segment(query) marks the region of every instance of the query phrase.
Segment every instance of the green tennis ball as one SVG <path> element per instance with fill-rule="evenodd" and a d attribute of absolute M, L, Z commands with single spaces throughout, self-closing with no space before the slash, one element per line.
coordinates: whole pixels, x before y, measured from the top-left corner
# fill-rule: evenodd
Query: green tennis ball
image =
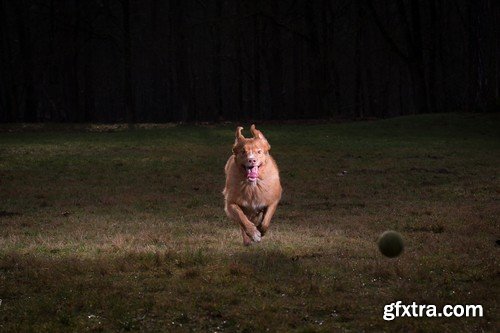
<path fill-rule="evenodd" d="M 390 230 L 382 233 L 379 237 L 378 242 L 378 246 L 381 253 L 386 256 L 391 258 L 399 256 L 402 252 L 404 247 L 403 239 L 400 233 Z"/>

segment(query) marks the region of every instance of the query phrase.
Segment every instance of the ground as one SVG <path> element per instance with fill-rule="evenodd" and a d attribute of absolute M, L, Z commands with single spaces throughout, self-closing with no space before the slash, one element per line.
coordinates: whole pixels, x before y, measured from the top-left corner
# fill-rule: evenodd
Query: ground
<path fill-rule="evenodd" d="M 499 214 L 500 116 L 496 114 L 438 114 L 349 123 L 295 124 L 263 124 L 259 126 L 272 144 L 271 152 L 280 166 L 284 195 L 268 233 L 260 244 L 244 248 L 238 227 L 226 218 L 223 209 L 223 167 L 231 151 L 236 124 L 215 126 L 153 126 L 128 130 L 114 126 L 61 126 L 23 127 L 19 125 L 2 125 L 0 135 L 0 332 L 36 331 L 45 332 L 93 331 L 306 332 L 357 331 L 495 331 L 499 324 Z M 383 321 L 383 306 L 398 300 L 423 304 L 481 304 L 485 310 L 483 318 L 399 318 Z M 385 258 L 377 251 L 376 237 L 387 229 L 397 230 L 405 237 L 405 252 L 396 259 Z"/>

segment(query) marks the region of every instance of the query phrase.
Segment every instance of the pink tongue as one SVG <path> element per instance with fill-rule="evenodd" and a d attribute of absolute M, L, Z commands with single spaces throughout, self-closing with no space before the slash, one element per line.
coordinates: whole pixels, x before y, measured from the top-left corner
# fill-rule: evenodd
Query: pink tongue
<path fill-rule="evenodd" d="M 255 166 L 250 169 L 247 169 L 247 178 L 258 178 L 259 174 L 259 170 L 258 166 Z"/>

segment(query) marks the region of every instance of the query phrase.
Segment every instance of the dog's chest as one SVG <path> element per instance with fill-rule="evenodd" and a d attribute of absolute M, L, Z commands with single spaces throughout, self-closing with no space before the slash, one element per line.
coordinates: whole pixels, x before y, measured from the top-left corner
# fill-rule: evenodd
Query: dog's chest
<path fill-rule="evenodd" d="M 262 211 L 268 206 L 263 203 L 258 201 L 244 201 L 242 204 L 242 206 L 246 208 L 246 210 L 251 211 L 257 212 L 257 213 Z"/>
<path fill-rule="evenodd" d="M 240 205 L 251 211 L 259 212 L 265 209 L 268 205 L 266 201 L 266 196 L 263 192 L 261 188 L 256 185 L 251 185 L 245 189 L 245 192 L 240 203 Z"/>

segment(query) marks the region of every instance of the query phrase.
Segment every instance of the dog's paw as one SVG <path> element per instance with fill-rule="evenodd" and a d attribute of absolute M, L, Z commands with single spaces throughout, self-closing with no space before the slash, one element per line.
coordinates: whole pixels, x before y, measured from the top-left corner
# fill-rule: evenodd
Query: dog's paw
<path fill-rule="evenodd" d="M 253 235 L 252 236 L 252 240 L 255 242 L 260 242 L 262 237 L 261 238 L 261 234 L 259 230 L 255 230 Z"/>

